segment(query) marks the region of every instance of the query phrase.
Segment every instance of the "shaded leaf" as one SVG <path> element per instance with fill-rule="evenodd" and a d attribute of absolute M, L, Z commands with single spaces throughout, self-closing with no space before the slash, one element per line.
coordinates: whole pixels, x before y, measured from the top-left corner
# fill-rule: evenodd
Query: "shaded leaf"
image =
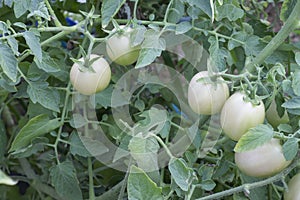
<path fill-rule="evenodd" d="M 102 20 L 102 27 L 105 28 L 109 23 L 116 13 L 117 13 L 118 9 L 119 8 L 127 1 L 125 0 L 104 0 L 102 4 L 101 12 Z"/>
<path fill-rule="evenodd" d="M 24 38 L 25 38 L 27 44 L 32 52 L 36 58 L 40 61 L 42 60 L 42 51 L 40 43 L 40 41 L 39 37 L 37 37 L 34 33 L 30 31 L 27 31 L 23 33 Z"/>
<path fill-rule="evenodd" d="M 189 188 L 192 182 L 195 177 L 193 171 L 193 169 L 189 168 L 183 159 L 173 158 L 169 161 L 168 167 L 173 179 L 174 179 L 177 185 L 184 191 L 188 191 Z"/>
<path fill-rule="evenodd" d="M 17 60 L 14 55 L 14 53 L 11 49 L 10 47 L 5 44 L 0 43 L 0 65 L 2 68 L 4 73 L 14 82 L 16 82 L 17 76 L 17 70 L 18 64 Z"/>
<path fill-rule="evenodd" d="M 54 130 L 60 126 L 61 124 L 58 119 L 49 120 L 48 116 L 44 115 L 40 115 L 31 119 L 19 132 L 13 141 L 10 150 L 9 149 L 10 152 L 18 150 L 29 145 L 34 138 L 38 137 L 50 132 L 50 131 Z"/>
<path fill-rule="evenodd" d="M 50 169 L 50 173 L 51 183 L 55 188 L 60 197 L 66 200 L 74 200 L 74 199 L 78 200 L 82 200 L 82 193 L 79 186 L 79 182 L 76 176 L 75 168 L 74 167 L 71 161 L 66 161 L 64 162 L 59 164 L 55 166 Z"/>
<path fill-rule="evenodd" d="M 134 166 L 131 166 L 130 173 L 128 177 L 127 187 L 128 195 L 128 199 L 131 200 L 139 200 L 143 199 L 152 200 L 163 200 L 162 191 L 162 189 L 156 185 L 156 183 L 152 181 L 146 173 L 141 169 Z"/>
<path fill-rule="evenodd" d="M 287 161 L 290 160 L 292 160 L 297 154 L 299 146 L 298 141 L 296 138 L 291 138 L 289 139 L 284 143 L 283 148 L 283 152 L 284 156 Z"/>

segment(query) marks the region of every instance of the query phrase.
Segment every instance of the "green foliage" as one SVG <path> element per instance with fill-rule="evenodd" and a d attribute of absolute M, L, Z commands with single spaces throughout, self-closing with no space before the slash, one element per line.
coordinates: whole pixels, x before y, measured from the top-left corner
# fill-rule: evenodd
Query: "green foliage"
<path fill-rule="evenodd" d="M 282 199 L 285 188 L 283 177 L 287 180 L 299 170 L 300 112 L 300 55 L 299 30 L 294 30 L 300 19 L 300 4 L 298 0 L 270 1 L 205 0 L 140 1 L 110 0 L 81 2 L 72 0 L 57 1 L 47 0 L 0 0 L 0 189 L 0 199 L 100 199 L 127 199 L 131 200 L 158 199 L 252 199 Z M 278 115 L 282 116 L 287 111 L 290 121 L 272 129 L 267 120 L 262 124 L 249 130 L 237 143 L 223 135 L 218 114 L 211 116 L 198 115 L 189 108 L 188 95 L 189 81 L 198 71 L 217 72 L 208 80 L 215 80 L 219 75 L 230 88 L 230 94 L 244 89 L 250 98 L 263 101 L 267 109 L 275 98 Z M 140 48 L 137 63 L 124 67 L 111 61 L 111 81 L 105 90 L 89 96 L 79 94 L 70 83 L 70 70 L 75 61 L 95 53 L 109 61 L 105 46 L 108 38 L 115 34 L 120 25 L 125 25 L 133 29 L 129 39 L 129 45 Z M 273 138 L 280 140 L 285 158 L 293 162 L 286 170 L 265 179 L 250 178 L 239 171 L 234 161 L 234 152 L 248 151 L 264 144 Z M 203 94 L 196 95 L 203 99 Z"/>

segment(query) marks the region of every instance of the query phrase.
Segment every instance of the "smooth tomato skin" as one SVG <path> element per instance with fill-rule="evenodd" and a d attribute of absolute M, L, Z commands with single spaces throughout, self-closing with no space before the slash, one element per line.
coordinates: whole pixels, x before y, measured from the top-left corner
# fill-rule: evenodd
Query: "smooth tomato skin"
<path fill-rule="evenodd" d="M 292 161 L 286 161 L 282 151 L 282 147 L 278 139 L 271 139 L 270 141 L 252 150 L 247 151 L 243 152 L 235 153 L 235 162 L 240 171 L 244 173 L 249 176 L 256 177 L 267 177 L 275 174 L 281 171 L 289 165 Z"/>
<path fill-rule="evenodd" d="M 99 59 L 95 61 L 92 65 L 92 67 L 95 72 L 89 71 L 80 71 L 78 63 L 74 63 L 71 69 L 70 74 L 70 80 L 73 86 L 76 90 L 82 94 L 87 95 L 91 95 L 97 92 L 104 90 L 108 85 L 110 81 L 111 77 L 111 70 L 109 65 L 106 60 L 98 55 L 94 54 L 90 54 L 90 59 L 94 59 L 95 58 L 100 57 Z M 85 59 L 81 58 L 80 60 L 81 62 Z"/>
<path fill-rule="evenodd" d="M 229 98 L 225 103 L 222 109 L 221 114 L 221 125 L 225 134 L 233 140 L 238 141 L 241 137 L 243 135 L 251 128 L 263 123 L 265 118 L 265 108 L 263 103 L 261 100 L 259 105 L 254 105 L 250 102 L 243 101 L 246 95 L 240 92 L 236 92 L 231 96 Z"/>
<path fill-rule="evenodd" d="M 226 100 L 228 99 L 229 95 L 229 91 L 228 87 L 226 83 L 217 83 L 201 82 L 203 81 L 198 82 L 196 81 L 200 78 L 207 77 L 209 76 L 208 71 L 202 71 L 198 73 L 191 79 L 191 80 L 189 84 L 188 91 L 188 102 L 191 108 L 195 113 L 205 115 L 210 115 L 215 114 L 220 112 Z M 221 78 L 219 78 L 219 80 L 224 80 Z"/>
<path fill-rule="evenodd" d="M 300 198 L 300 173 L 292 177 L 293 178 L 289 181 L 288 186 L 288 192 L 287 190 L 284 194 L 284 200 L 299 200 Z"/>
<path fill-rule="evenodd" d="M 130 27 L 120 26 L 121 29 L 124 29 L 124 32 L 120 34 L 119 32 L 115 34 L 107 40 L 106 45 L 106 50 L 109 57 L 112 61 L 120 65 L 126 66 L 132 64 L 137 61 L 139 54 L 140 50 L 140 46 L 139 45 L 134 47 L 131 46 L 130 36 L 133 30 Z"/>
<path fill-rule="evenodd" d="M 273 127 L 273 128 L 277 128 L 280 124 L 284 124 L 289 122 L 289 117 L 286 110 L 285 111 L 282 117 L 279 116 L 277 110 L 277 108 L 275 100 L 274 99 L 270 105 L 270 106 L 266 112 L 266 118 L 268 121 Z"/>

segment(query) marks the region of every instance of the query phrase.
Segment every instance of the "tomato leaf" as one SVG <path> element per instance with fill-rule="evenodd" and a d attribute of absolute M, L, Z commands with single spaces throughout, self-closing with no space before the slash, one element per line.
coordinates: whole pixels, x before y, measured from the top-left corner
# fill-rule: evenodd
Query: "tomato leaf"
<path fill-rule="evenodd" d="M 27 44 L 35 57 L 40 61 L 42 61 L 42 51 L 40 43 L 40 41 L 39 37 L 37 37 L 34 33 L 30 31 L 25 31 L 23 35 L 25 39 Z"/>
<path fill-rule="evenodd" d="M 211 21 L 214 21 L 214 5 L 212 0 L 184 0 L 184 2 L 186 2 L 191 6 L 195 6 L 195 7 L 200 9 L 211 18 Z"/>
<path fill-rule="evenodd" d="M 300 96 L 300 70 L 296 70 L 293 75 L 292 78 L 293 76 L 292 82 L 292 86 L 293 90 L 297 96 Z"/>
<path fill-rule="evenodd" d="M 213 68 L 212 70 L 215 72 L 222 71 L 224 71 L 226 67 L 226 59 L 228 56 L 228 52 L 224 47 L 220 47 L 218 42 L 215 37 L 211 36 L 208 40 L 210 44 L 209 50 L 211 58 L 212 65 L 209 66 Z"/>
<path fill-rule="evenodd" d="M 129 144 L 128 147 L 132 156 L 136 161 L 139 167 L 145 171 L 147 172 L 151 172 L 157 170 L 158 170 L 158 166 L 157 153 L 160 147 L 159 147 L 158 143 L 155 138 L 151 137 L 145 138 L 141 135 L 137 135 L 131 139 Z"/>
<path fill-rule="evenodd" d="M 292 160 L 297 154 L 299 146 L 298 141 L 296 138 L 290 138 L 284 143 L 283 148 L 283 152 L 284 156 L 287 161 Z"/>
<path fill-rule="evenodd" d="M 236 145 L 234 149 L 235 152 L 241 152 L 251 150 L 256 148 L 271 140 L 272 139 L 274 134 L 273 130 L 270 126 L 262 124 L 248 130 L 248 132 L 241 137 Z"/>
<path fill-rule="evenodd" d="M 197 178 L 196 177 L 193 171 L 193 169 L 188 167 L 185 161 L 181 158 L 180 159 L 176 158 L 172 158 L 169 162 L 168 167 L 172 177 L 178 186 L 184 191 L 188 191 L 190 186 L 191 185 L 193 180 Z"/>
<path fill-rule="evenodd" d="M 153 182 L 145 172 L 141 169 L 135 166 L 131 166 L 130 173 L 128 177 L 127 187 L 128 195 L 128 199 L 131 200 L 147 199 L 148 200 L 163 200 L 162 192 L 162 188 L 157 186 L 155 182 Z"/>
<path fill-rule="evenodd" d="M 40 83 L 32 83 L 28 86 L 27 91 L 30 98 L 33 103 L 39 103 L 44 107 L 48 109 L 52 110 L 56 112 L 60 112 L 59 107 L 60 98 L 59 94 L 56 90 L 50 89 L 48 88 L 48 84 L 43 82 L 38 82 Z"/>
<path fill-rule="evenodd" d="M 21 17 L 29 8 L 31 3 L 31 0 L 24 0 L 20 1 L 18 0 L 14 0 L 14 13 L 16 17 L 17 18 Z"/>
<path fill-rule="evenodd" d="M 118 10 L 126 1 L 127 0 L 104 0 L 102 4 L 101 10 L 102 22 L 102 27 L 104 28 L 108 25 L 112 18 L 116 15 Z"/>
<path fill-rule="evenodd" d="M 244 15 L 244 11 L 242 9 L 235 6 L 231 4 L 226 4 L 217 8 L 218 12 L 217 19 L 219 21 L 225 18 L 226 18 L 230 21 L 236 21 L 238 19 L 243 17 Z"/>
<path fill-rule="evenodd" d="M 55 188 L 60 197 L 66 200 L 74 200 L 74 199 L 78 200 L 82 200 L 82 193 L 79 186 L 79 182 L 76 176 L 75 169 L 71 161 L 66 161 L 64 162 L 52 167 L 50 170 L 50 173 L 51 183 Z"/>
<path fill-rule="evenodd" d="M 54 130 L 60 126 L 61 124 L 58 119 L 49 120 L 48 116 L 44 115 L 40 115 L 31 119 L 19 132 L 13 141 L 10 149 L 9 152 L 15 151 L 20 149 L 29 145 L 34 138 L 38 137 L 50 132 L 50 131 Z"/>
<path fill-rule="evenodd" d="M 300 107 L 300 97 L 294 97 L 292 98 L 286 102 L 282 104 L 282 107 L 289 109 L 299 109 Z"/>
<path fill-rule="evenodd" d="M 190 29 L 191 31 L 192 26 L 190 22 L 181 22 L 183 23 L 179 23 L 176 27 L 176 29 L 175 33 L 178 34 L 183 34 L 189 31 Z"/>
<path fill-rule="evenodd" d="M 295 59 L 297 64 L 300 66 L 300 52 L 296 52 L 295 55 Z"/>
<path fill-rule="evenodd" d="M 284 22 L 285 22 L 293 10 L 297 2 L 297 0 L 285 0 L 285 2 L 284 0 L 281 8 L 280 17 L 280 19 Z"/>
<path fill-rule="evenodd" d="M 17 60 L 14 55 L 14 53 L 8 45 L 1 43 L 0 44 L 0 66 L 1 66 L 4 73 L 14 82 L 16 82 L 17 78 L 17 70 L 18 64 Z"/>

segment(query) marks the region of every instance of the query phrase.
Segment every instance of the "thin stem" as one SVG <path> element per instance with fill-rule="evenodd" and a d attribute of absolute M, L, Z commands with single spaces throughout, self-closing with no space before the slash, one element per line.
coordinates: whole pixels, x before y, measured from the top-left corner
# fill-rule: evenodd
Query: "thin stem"
<path fill-rule="evenodd" d="M 139 0 L 136 0 L 134 5 L 133 18 L 135 20 L 137 20 L 137 8 Z"/>
<path fill-rule="evenodd" d="M 88 157 L 88 163 L 89 179 L 89 199 L 91 200 L 95 200 L 94 186 L 93 177 L 93 169 L 92 164 L 91 157 Z"/>
<path fill-rule="evenodd" d="M 167 19 L 169 15 L 169 12 L 174 0 L 171 0 L 169 3 L 165 13 L 164 20 L 163 21 L 164 25 L 167 24 Z"/>
<path fill-rule="evenodd" d="M 246 65 L 245 69 L 248 69 L 250 72 L 255 70 L 255 66 L 263 63 L 267 57 L 268 57 L 280 46 L 289 35 L 297 26 L 299 22 L 300 16 L 300 11 L 299 13 L 300 7 L 300 1 L 298 0 L 292 12 L 286 22 L 282 28 L 276 35 L 267 45 L 258 55 L 254 60 L 247 65 Z"/>
<path fill-rule="evenodd" d="M 45 3 L 51 15 L 53 20 L 54 20 L 55 26 L 59 27 L 63 26 L 62 25 L 58 19 L 48 0 L 44 0 Z"/>
<path fill-rule="evenodd" d="M 60 140 L 60 137 L 63 129 L 63 125 L 65 121 L 65 118 L 67 110 L 70 94 L 70 90 L 71 84 L 69 81 L 67 88 L 63 110 L 61 116 L 61 124 L 62 124 L 59 128 L 56 140 L 54 144 L 54 149 L 56 157 L 57 162 L 58 164 L 60 163 L 59 158 L 58 150 L 57 147 Z"/>
<path fill-rule="evenodd" d="M 247 190 L 249 190 L 267 185 L 276 181 L 280 180 L 287 175 L 291 171 L 296 167 L 299 161 L 299 158 L 298 158 L 286 169 L 284 170 L 280 173 L 276 175 L 258 182 L 244 184 L 238 187 L 237 187 L 227 190 L 220 192 L 207 196 L 196 199 L 197 200 L 202 200 L 221 199 L 223 197 L 231 195 L 235 193 L 241 192 Z"/>
<path fill-rule="evenodd" d="M 168 154 L 170 158 L 174 158 L 176 156 L 173 156 L 173 155 L 167 146 L 161 138 L 156 135 L 152 133 L 150 135 L 154 137 L 155 139 L 156 137 L 156 139 L 162 146 L 165 150 L 167 154 Z"/>

